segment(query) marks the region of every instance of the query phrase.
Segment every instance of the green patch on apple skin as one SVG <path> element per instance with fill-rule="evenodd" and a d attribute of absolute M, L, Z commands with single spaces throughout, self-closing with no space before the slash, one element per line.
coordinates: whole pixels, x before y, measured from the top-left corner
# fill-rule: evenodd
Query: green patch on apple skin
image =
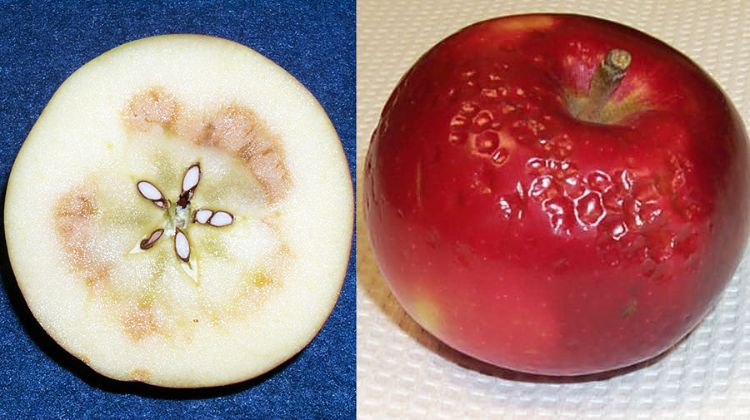
<path fill-rule="evenodd" d="M 621 310 L 621 314 L 622 318 L 627 319 L 633 316 L 637 310 L 638 308 L 638 301 L 635 299 L 630 299 L 627 303 Z"/>

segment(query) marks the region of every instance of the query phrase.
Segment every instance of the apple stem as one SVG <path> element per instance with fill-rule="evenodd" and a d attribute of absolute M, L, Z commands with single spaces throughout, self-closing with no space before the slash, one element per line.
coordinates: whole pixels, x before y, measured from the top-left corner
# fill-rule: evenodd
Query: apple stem
<path fill-rule="evenodd" d="M 597 122 L 601 121 L 601 113 L 609 98 L 619 86 L 631 62 L 631 56 L 628 51 L 619 49 L 612 49 L 607 54 L 605 58 L 595 71 L 589 85 L 589 94 L 580 111 L 578 117 L 584 120 Z"/>

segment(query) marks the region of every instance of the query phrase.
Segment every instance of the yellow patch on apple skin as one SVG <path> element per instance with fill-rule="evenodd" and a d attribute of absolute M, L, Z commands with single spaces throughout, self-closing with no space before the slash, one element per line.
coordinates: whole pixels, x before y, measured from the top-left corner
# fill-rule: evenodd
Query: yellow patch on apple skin
<path fill-rule="evenodd" d="M 268 129 L 264 121 L 249 108 L 238 104 L 224 106 L 217 110 L 208 112 L 187 111 L 171 93 L 160 87 L 156 86 L 133 96 L 122 112 L 123 122 L 128 129 L 157 136 L 167 131 L 180 138 L 199 145 L 218 148 L 241 160 L 262 186 L 269 202 L 276 202 L 284 198 L 292 186 L 291 175 L 285 163 L 284 152 L 279 138 Z"/>
<path fill-rule="evenodd" d="M 421 326 L 430 332 L 434 333 L 439 330 L 440 322 L 440 308 L 434 301 L 423 296 L 421 296 L 414 299 L 412 303 L 413 316 Z"/>
<path fill-rule="evenodd" d="M 627 120 L 631 116 L 649 110 L 655 109 L 654 102 L 646 99 L 647 95 L 645 85 L 633 82 L 631 85 L 635 84 L 625 95 L 618 98 L 616 93 L 612 100 L 606 104 L 602 112 L 603 123 L 608 124 L 615 124 L 619 122 Z"/>
<path fill-rule="evenodd" d="M 503 32 L 520 33 L 532 31 L 537 31 L 550 29 L 555 26 L 557 22 L 554 17 L 545 15 L 529 15 L 527 16 L 520 16 L 500 19 L 492 22 L 491 21 L 492 29 Z"/>
<path fill-rule="evenodd" d="M 657 109 L 653 101 L 647 100 L 647 93 L 644 85 L 634 81 L 628 86 L 620 86 L 619 89 L 628 88 L 627 92 L 622 92 L 616 91 L 603 107 L 597 123 L 616 125 L 627 121 L 629 117 L 636 115 L 645 111 Z M 588 103 L 588 98 L 585 94 L 577 95 L 567 92 L 566 99 L 571 114 L 576 115 Z"/>

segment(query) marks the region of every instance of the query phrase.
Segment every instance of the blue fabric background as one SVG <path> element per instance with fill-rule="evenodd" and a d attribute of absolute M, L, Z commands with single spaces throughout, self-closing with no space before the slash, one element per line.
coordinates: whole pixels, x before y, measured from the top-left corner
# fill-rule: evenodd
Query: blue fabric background
<path fill-rule="evenodd" d="M 3 203 L 9 172 L 21 144 L 53 92 L 75 69 L 102 53 L 122 43 L 147 36 L 166 33 L 202 33 L 224 37 L 242 43 L 269 57 L 299 79 L 320 101 L 329 114 L 343 142 L 353 176 L 355 157 L 355 1 L 342 1 L 168 2 L 7 2 L 0 0 L 0 199 Z M 340 300 L 322 331 L 306 349 L 290 361 L 261 378 L 233 386 L 203 390 L 168 390 L 135 383 L 122 383 L 102 377 L 62 350 L 36 323 L 23 300 L 10 267 L 3 234 L 0 249 L 0 418 L 79 417 L 144 417 L 155 418 L 236 417 L 269 418 L 353 418 L 355 413 L 355 290 L 354 251 Z"/>

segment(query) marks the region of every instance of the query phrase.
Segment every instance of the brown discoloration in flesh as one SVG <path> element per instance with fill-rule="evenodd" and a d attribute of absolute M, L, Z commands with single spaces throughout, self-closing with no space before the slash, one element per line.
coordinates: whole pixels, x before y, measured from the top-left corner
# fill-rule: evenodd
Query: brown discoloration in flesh
<path fill-rule="evenodd" d="M 160 333 L 162 329 L 159 324 L 154 312 L 153 305 L 147 301 L 142 301 L 127 310 L 124 315 L 122 322 L 124 330 L 128 337 L 135 341 L 139 341 L 151 335 Z"/>
<path fill-rule="evenodd" d="M 254 112 L 247 107 L 239 105 L 227 105 L 211 112 L 198 113 L 184 110 L 182 104 L 170 93 L 164 89 L 155 87 L 145 92 L 134 95 L 121 114 L 122 120 L 127 129 L 147 134 L 167 132 L 198 145 L 216 148 L 239 160 L 262 187 L 267 201 L 273 203 L 283 199 L 289 192 L 292 182 L 280 140 Z M 127 337 L 136 343 L 156 334 L 172 340 L 170 321 L 159 318 L 159 302 L 145 299 L 129 303 L 116 299 L 111 288 L 113 265 L 96 249 L 97 226 L 101 226 L 100 211 L 97 206 L 97 191 L 95 182 L 88 181 L 71 189 L 57 200 L 54 207 L 54 229 L 65 259 L 76 278 L 82 281 L 89 293 L 89 298 L 105 299 L 111 308 L 117 308 L 113 315 Z M 223 325 L 229 320 L 242 320 L 263 305 L 275 291 L 282 288 L 282 272 L 289 259 L 294 257 L 289 247 L 285 243 L 269 257 L 276 261 L 268 265 L 274 270 L 262 269 L 257 277 L 250 272 L 246 281 L 238 287 L 232 297 L 222 304 L 204 304 L 205 313 L 199 321 Z M 131 372 L 134 379 L 146 381 L 150 375 L 148 371 L 137 369 Z M 280 235 L 278 228 L 271 223 L 272 228 Z"/>
<path fill-rule="evenodd" d="M 142 368 L 137 368 L 130 371 L 130 377 L 134 380 L 142 382 L 145 382 L 149 380 L 151 376 L 151 374 L 149 370 Z"/>
<path fill-rule="evenodd" d="M 55 231 L 60 242 L 66 259 L 73 272 L 80 275 L 89 291 L 97 291 L 109 281 L 111 268 L 92 248 L 92 226 L 94 219 L 98 214 L 94 189 L 89 186 L 80 186 L 74 188 L 59 198 L 54 207 L 54 221 Z"/>
<path fill-rule="evenodd" d="M 224 309 L 225 318 L 240 319 L 244 316 L 247 316 L 252 310 L 261 306 L 261 303 L 267 299 L 269 294 L 276 290 L 280 289 L 282 284 L 280 276 L 267 269 L 258 269 L 247 274 L 244 284 L 235 295 L 228 303 Z"/>
<path fill-rule="evenodd" d="M 201 113 L 184 111 L 180 103 L 169 93 L 162 88 L 154 87 L 144 93 L 136 94 L 124 110 L 123 119 L 127 127 L 142 132 L 148 132 L 159 127 L 195 144 L 218 148 L 241 160 L 260 183 L 264 190 L 267 199 L 273 203 L 285 197 L 292 184 L 280 140 L 252 110 L 247 107 L 236 104 L 221 107 L 218 111 Z"/>
<path fill-rule="evenodd" d="M 138 131 L 148 131 L 157 127 L 170 128 L 178 119 L 181 113 L 179 104 L 175 98 L 163 88 L 158 87 L 154 87 L 145 92 L 137 94 L 133 97 L 123 112 L 122 116 L 127 126 Z"/>
<path fill-rule="evenodd" d="M 245 322 L 251 314 L 263 306 L 274 294 L 283 289 L 284 285 L 284 277 L 283 273 L 286 266 L 285 262 L 292 258 L 292 250 L 284 243 L 276 249 L 264 265 L 247 270 L 241 275 L 245 278 L 238 286 L 232 296 L 222 303 L 218 304 L 202 299 L 201 304 L 206 320 L 215 328 L 224 329 L 229 321 Z"/>

